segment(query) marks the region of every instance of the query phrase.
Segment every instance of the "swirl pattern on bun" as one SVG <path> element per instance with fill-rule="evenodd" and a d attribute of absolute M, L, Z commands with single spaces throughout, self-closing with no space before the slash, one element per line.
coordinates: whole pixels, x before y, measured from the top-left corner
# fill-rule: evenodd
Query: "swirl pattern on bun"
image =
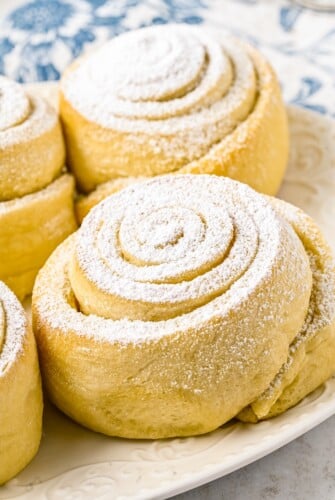
<path fill-rule="evenodd" d="M 39 269 L 56 246 L 76 228 L 73 200 L 74 196 L 74 182 L 72 177 L 64 172 L 65 151 L 61 128 L 56 111 L 44 100 L 25 92 L 24 87 L 0 75 L 0 277 L 14 292 L 21 301 L 31 293 L 35 277 Z"/>
<path fill-rule="evenodd" d="M 314 370 L 312 383 L 298 383 L 299 389 L 291 399 L 289 407 L 326 379 L 334 368 L 334 265 L 328 249 L 315 225 L 292 206 L 272 201 L 239 182 L 214 176 L 170 175 L 135 184 L 103 201 L 91 211 L 76 234 L 71 236 L 55 251 L 39 274 L 33 294 L 33 317 L 46 389 L 54 402 L 60 409 L 85 426 L 106 434 L 135 438 L 157 438 L 198 434 L 213 430 L 237 414 L 264 395 L 275 379 L 276 395 L 266 409 L 258 411 L 256 404 L 244 412 L 244 420 L 271 417 L 271 407 L 299 372 L 300 362 L 289 363 L 287 359 L 295 357 L 294 345 L 305 345 L 308 357 L 298 348 L 305 365 L 315 361 L 311 347 L 305 340 L 318 338 L 320 331 L 325 327 L 327 370 Z M 318 313 L 322 320 L 309 329 L 310 318 Z"/>
<path fill-rule="evenodd" d="M 95 52 L 77 60 L 64 74 L 61 85 L 60 108 L 68 147 L 69 161 L 81 188 L 87 192 L 106 181 L 120 177 L 137 176 L 150 176 L 172 172 L 185 173 L 210 173 L 227 176 L 245 182 L 261 192 L 274 194 L 278 188 L 286 167 L 288 144 L 287 119 L 277 79 L 268 63 L 254 48 L 241 42 L 201 28 L 182 25 L 168 25 L 147 28 L 127 33 L 113 39 Z"/>

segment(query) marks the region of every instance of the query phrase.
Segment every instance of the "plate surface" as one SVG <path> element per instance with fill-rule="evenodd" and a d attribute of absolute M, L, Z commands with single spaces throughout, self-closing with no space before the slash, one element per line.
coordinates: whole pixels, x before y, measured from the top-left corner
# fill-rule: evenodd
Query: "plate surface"
<path fill-rule="evenodd" d="M 229 473 L 254 461 L 284 445 L 317 425 L 335 413 L 335 378 L 333 378 L 294 408 L 274 419 L 254 425 L 232 422 L 207 435 L 193 438 L 175 439 L 148 442 L 108 438 L 84 429 L 64 416 L 50 405 L 46 406 L 43 438 L 39 453 L 30 465 L 16 478 L 0 489 L 0 499 L 23 498 L 27 500 L 43 499 L 47 500 L 79 499 L 83 500 L 142 499 L 164 498 L 195 487 Z M 306 110 L 291 107 L 289 111 L 291 139 L 291 153 L 289 167 L 279 196 L 301 207 L 317 220 L 335 252 L 335 122 L 330 119 Z M 54 96 L 55 86 L 42 84 L 35 87 L 36 91 L 52 100 Z"/>

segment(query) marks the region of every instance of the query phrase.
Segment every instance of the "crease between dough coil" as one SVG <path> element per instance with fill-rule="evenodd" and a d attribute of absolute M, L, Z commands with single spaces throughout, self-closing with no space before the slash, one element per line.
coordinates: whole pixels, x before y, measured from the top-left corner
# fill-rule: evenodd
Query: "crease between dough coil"
<path fill-rule="evenodd" d="M 335 371 L 334 363 L 335 351 L 335 266 L 331 252 L 314 221 L 300 210 L 282 201 L 274 198 L 270 200 L 274 207 L 292 226 L 303 243 L 310 260 L 310 264 L 313 274 L 313 282 L 308 313 L 304 323 L 299 333 L 290 346 L 288 358 L 266 391 L 255 401 L 238 415 L 239 420 L 253 422 L 275 416 L 291 407 L 329 378 Z"/>
<path fill-rule="evenodd" d="M 0 104 L 1 108 L 0 125 L 0 278 L 13 290 L 20 300 L 31 293 L 36 274 L 54 248 L 76 228 L 73 203 L 74 182 L 71 176 L 63 173 L 65 156 L 63 139 L 60 125 L 56 112 L 42 99 L 26 93 L 20 85 L 0 76 Z"/>
<path fill-rule="evenodd" d="M 64 174 L 40 191 L 12 200 L 0 203 L 0 278 L 13 290 L 20 300 L 31 293 L 37 273 L 53 250 L 71 233 L 76 229 L 73 206 L 74 179 L 68 174 Z"/>
<path fill-rule="evenodd" d="M 0 129 L 0 201 L 7 201 L 42 189 L 60 175 L 65 161 L 65 149 L 60 125 L 56 113 L 46 101 L 38 97 L 24 92 L 22 86 L 0 75 L 0 98 L 1 106 Z"/>
<path fill-rule="evenodd" d="M 239 413 L 250 404 L 254 407 L 291 356 L 290 347 L 299 338 L 310 309 L 316 275 L 303 244 L 310 238 L 318 249 L 327 285 L 324 290 L 329 307 L 323 310 L 323 319 L 329 350 L 322 353 L 327 359 L 327 370 L 318 372 L 310 384 L 303 375 L 288 403 L 290 407 L 325 380 L 334 368 L 334 287 L 333 262 L 328 249 L 314 224 L 290 205 L 270 201 L 245 186 L 223 177 L 187 176 L 165 176 L 133 186 L 107 199 L 92 210 L 79 231 L 64 242 L 52 255 L 40 273 L 33 293 L 33 318 L 46 388 L 53 402 L 67 414 L 89 428 L 111 435 L 138 438 L 152 438 L 200 434 L 214 429 Z M 306 347 L 311 359 L 298 364 L 301 374 L 313 361 L 312 342 L 309 338 Z M 289 365 L 277 396 L 285 392 L 292 370 Z M 260 417 L 271 416 L 271 405 Z M 311 337 L 316 339 L 321 331 L 317 328 Z M 48 282 L 50 295 L 44 291 Z"/>

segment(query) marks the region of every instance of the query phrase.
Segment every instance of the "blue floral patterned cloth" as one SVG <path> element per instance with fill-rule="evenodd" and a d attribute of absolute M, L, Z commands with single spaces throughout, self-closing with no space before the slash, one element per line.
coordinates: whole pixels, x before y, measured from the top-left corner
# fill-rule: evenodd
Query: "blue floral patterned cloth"
<path fill-rule="evenodd" d="M 89 46 L 99 43 L 124 31 L 149 25 L 172 22 L 198 24 L 212 26 L 234 34 L 247 40 L 259 48 L 270 60 L 276 69 L 282 84 L 286 100 L 310 109 L 335 116 L 335 14 L 315 12 L 285 0 L 28 0 L 0 0 L 0 72 L 21 82 L 57 80 L 66 66 Z"/>

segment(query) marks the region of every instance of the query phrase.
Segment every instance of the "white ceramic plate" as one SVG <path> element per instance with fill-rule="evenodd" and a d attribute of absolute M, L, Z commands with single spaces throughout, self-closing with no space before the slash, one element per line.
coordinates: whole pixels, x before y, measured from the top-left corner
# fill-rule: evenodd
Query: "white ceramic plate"
<path fill-rule="evenodd" d="M 89 431 L 77 425 L 50 406 L 46 407 L 43 438 L 39 453 L 30 465 L 17 477 L 0 490 L 0 499 L 23 498 L 27 500 L 43 499 L 54 500 L 143 499 L 164 498 L 195 487 L 236 470 L 270 453 L 306 432 L 335 413 L 335 379 L 331 379 L 297 406 L 277 418 L 254 425 L 231 422 L 214 432 L 201 437 L 155 441 L 137 441 L 108 438 Z M 312 112 L 296 108 L 289 108 L 292 149 L 290 163 L 280 196 L 304 209 L 317 220 L 335 251 L 335 122 Z M 37 92 L 50 96 L 55 86 L 40 85 Z"/>

